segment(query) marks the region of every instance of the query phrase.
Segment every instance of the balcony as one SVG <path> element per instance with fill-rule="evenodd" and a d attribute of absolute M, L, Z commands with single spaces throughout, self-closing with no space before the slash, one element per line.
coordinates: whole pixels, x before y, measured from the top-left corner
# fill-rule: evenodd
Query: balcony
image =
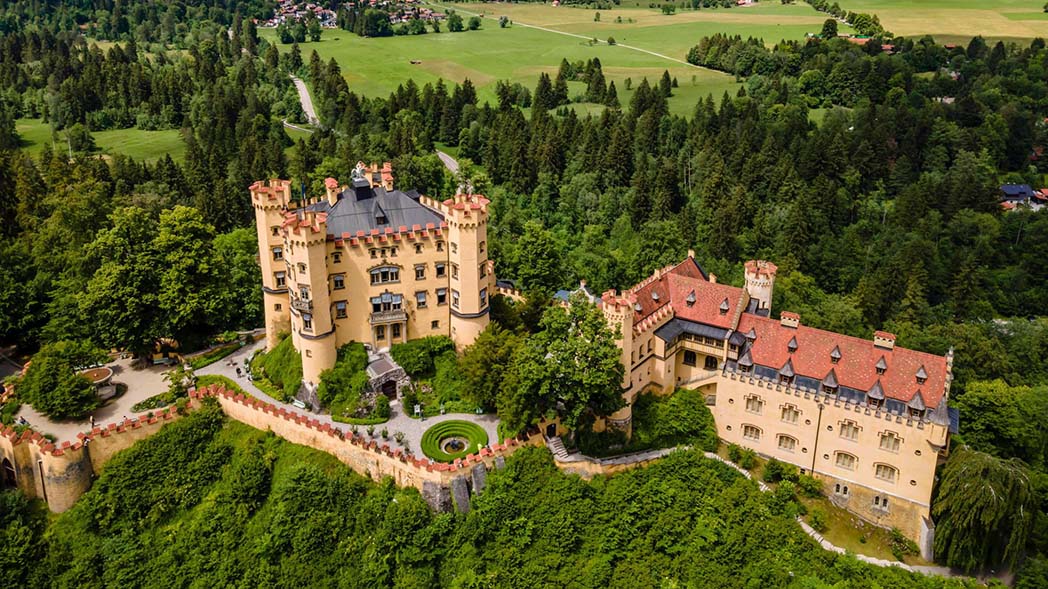
<path fill-rule="evenodd" d="M 297 311 L 307 313 L 311 313 L 313 309 L 313 302 L 310 300 L 306 300 L 298 298 L 291 299 L 291 307 Z"/>
<path fill-rule="evenodd" d="M 401 308 L 396 310 L 392 310 L 372 312 L 369 319 L 371 325 L 394 323 L 403 322 L 407 321 L 407 312 Z"/>

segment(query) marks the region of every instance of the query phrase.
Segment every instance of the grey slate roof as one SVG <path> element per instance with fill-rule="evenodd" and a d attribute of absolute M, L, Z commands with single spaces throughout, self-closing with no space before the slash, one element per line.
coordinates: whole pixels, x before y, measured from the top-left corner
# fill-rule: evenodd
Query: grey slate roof
<path fill-rule="evenodd" d="M 726 329 L 676 318 L 675 317 L 662 326 L 655 330 L 654 335 L 666 342 L 671 342 L 682 334 L 686 333 L 694 335 L 709 337 L 718 340 L 725 340 L 728 336 L 728 330 Z"/>
<path fill-rule="evenodd" d="M 359 230 L 369 234 L 374 228 L 383 233 L 387 227 L 396 230 L 403 225 L 409 228 L 416 224 L 424 227 L 431 223 L 437 226 L 444 220 L 441 214 L 419 203 L 419 196 L 416 190 L 402 191 L 398 190 L 388 191 L 381 187 L 371 189 L 364 188 L 348 189 L 342 192 L 336 204 L 332 206 L 325 200 L 321 200 L 305 209 L 328 213 L 327 222 L 327 235 L 340 236 L 345 232 L 355 237 Z"/>

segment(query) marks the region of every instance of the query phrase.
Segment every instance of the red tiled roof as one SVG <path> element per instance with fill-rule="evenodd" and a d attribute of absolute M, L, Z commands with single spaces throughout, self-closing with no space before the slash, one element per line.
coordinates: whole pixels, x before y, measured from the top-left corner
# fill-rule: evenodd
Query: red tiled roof
<path fill-rule="evenodd" d="M 891 350 L 875 346 L 872 339 L 862 339 L 806 326 L 802 323 L 796 328 L 784 326 L 778 320 L 740 311 L 739 306 L 744 304 L 744 288 L 709 282 L 696 262 L 690 257 L 676 266 L 662 270 L 627 293 L 634 301 L 634 326 L 669 304 L 676 318 L 747 333 L 752 329 L 757 334 L 750 353 L 753 363 L 780 369 L 791 359 L 795 374 L 822 380 L 833 370 L 839 385 L 867 392 L 879 381 L 885 397 L 909 403 L 919 391 L 923 402 L 929 407 L 937 407 L 945 390 L 948 371 L 945 357 L 897 347 Z M 882 356 L 887 364 L 886 373 L 878 375 L 876 366 Z M 925 383 L 917 384 L 917 374 L 923 365 L 927 375 Z M 881 338 L 894 340 L 894 336 L 885 332 L 876 332 Z M 840 356 L 836 365 L 831 361 L 836 347 Z M 797 349 L 791 353 L 789 343 L 795 339 Z M 721 307 L 726 300 L 728 309 L 722 314 Z M 795 313 L 786 312 L 781 315 L 797 317 Z M 689 305 L 689 298 L 693 292 L 695 301 Z M 738 315 L 738 326 L 732 325 Z"/>
<path fill-rule="evenodd" d="M 945 388 L 947 369 L 945 357 L 897 347 L 891 350 L 874 346 L 873 341 L 800 325 L 796 328 L 785 327 L 777 320 L 750 314 L 742 314 L 738 328 L 738 332 L 747 333 L 752 328 L 757 336 L 750 352 L 753 363 L 779 369 L 790 359 L 796 374 L 821 380 L 833 369 L 840 385 L 863 391 L 869 391 L 879 379 L 886 397 L 908 403 L 919 390 L 927 407 L 938 406 Z M 887 364 L 887 369 L 883 375 L 877 375 L 876 364 L 882 356 Z M 927 380 L 922 384 L 917 383 L 916 376 L 922 365 L 927 373 Z M 841 357 L 837 364 L 832 364 L 831 355 L 835 347 L 839 349 Z M 789 353 L 788 342 L 796 337 L 797 350 Z"/>

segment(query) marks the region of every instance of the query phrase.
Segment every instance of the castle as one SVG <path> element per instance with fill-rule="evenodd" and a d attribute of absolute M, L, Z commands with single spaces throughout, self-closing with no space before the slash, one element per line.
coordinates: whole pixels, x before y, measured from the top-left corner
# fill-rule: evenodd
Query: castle
<path fill-rule="evenodd" d="M 257 182 L 249 188 L 256 217 L 264 298 L 267 347 L 275 347 L 282 333 L 290 332 L 293 345 L 302 357 L 304 387 L 311 389 L 318 386 L 321 372 L 335 365 L 338 347 L 355 340 L 379 348 L 429 335 L 449 335 L 459 349 L 470 344 L 488 324 L 489 301 L 496 291 L 494 265 L 487 255 L 487 199 L 478 194 L 460 194 L 443 202 L 409 191 L 394 190 L 391 164 L 356 164 L 351 186 L 341 186 L 331 177 L 325 181 L 326 197 L 299 201 L 292 198 L 290 181 Z"/>
<path fill-rule="evenodd" d="M 950 433 L 956 433 L 958 416 L 947 404 L 951 382 L 952 352 L 943 357 L 896 347 L 894 334 L 877 331 L 871 341 L 805 326 L 798 315 L 784 310 L 778 320 L 769 317 L 777 266 L 764 260 L 745 263 L 745 288 L 718 283 L 714 275 L 708 275 L 690 255 L 682 263 L 659 270 L 626 292 L 605 291 L 599 303 L 611 327 L 619 330 L 625 401 L 631 404 L 642 391 L 669 394 L 681 387 L 703 390 L 721 439 L 797 466 L 823 482 L 825 493 L 836 504 L 879 526 L 895 527 L 919 544 L 923 555 L 930 558 L 933 530 L 930 508 L 936 465 L 948 453 Z M 631 410 L 629 405 L 607 419 L 606 425 L 630 431 Z"/>

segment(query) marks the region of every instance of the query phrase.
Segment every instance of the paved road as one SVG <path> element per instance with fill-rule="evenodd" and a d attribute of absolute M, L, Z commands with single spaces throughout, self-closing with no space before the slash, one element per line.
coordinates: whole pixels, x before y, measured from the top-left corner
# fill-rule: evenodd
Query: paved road
<path fill-rule="evenodd" d="M 302 107 L 309 123 L 313 125 L 319 125 L 319 120 L 316 114 L 308 88 L 303 80 L 295 76 L 290 76 L 297 89 Z"/>
<path fill-rule="evenodd" d="M 391 403 L 392 415 L 390 421 L 375 426 L 375 438 L 382 442 L 380 434 L 382 428 L 387 428 L 390 437 L 389 444 L 394 445 L 393 433 L 399 431 L 404 432 L 406 445 L 415 454 L 421 456 L 420 443 L 423 432 L 434 424 L 454 419 L 470 421 L 483 427 L 489 436 L 489 443 L 493 444 L 498 441 L 497 427 L 498 421 L 497 416 L 490 414 L 479 415 L 471 414 L 451 414 L 428 418 L 424 421 L 410 417 L 402 410 L 399 400 Z M 233 380 L 248 393 L 259 399 L 299 414 L 316 419 L 323 424 L 327 424 L 344 433 L 351 431 L 351 425 L 333 421 L 329 414 L 318 414 L 303 410 L 275 399 L 263 392 L 245 377 L 236 377 L 236 367 L 242 367 L 255 351 L 264 347 L 266 341 L 262 340 L 242 348 L 227 358 L 196 371 L 197 376 L 210 374 L 224 376 Z M 358 426 L 358 435 L 366 435 L 366 426 Z M 236 365 L 229 365 L 231 360 Z"/>
<path fill-rule="evenodd" d="M 437 150 L 436 153 L 442 162 L 452 174 L 457 174 L 459 170 L 459 165 L 456 160 L 446 153 L 439 150 Z"/>
<path fill-rule="evenodd" d="M 119 398 L 113 400 L 93 413 L 96 426 L 102 426 L 120 421 L 125 417 L 132 417 L 136 414 L 130 409 L 133 405 L 147 398 L 167 390 L 168 384 L 163 378 L 165 366 L 133 367 L 129 358 L 106 364 L 114 370 L 113 382 L 127 384 L 127 392 Z M 42 433 L 55 435 L 58 441 L 75 441 L 78 433 L 87 432 L 90 428 L 90 420 L 53 420 L 43 415 L 27 404 L 23 404 L 16 416 L 25 418 L 33 428 Z"/>

